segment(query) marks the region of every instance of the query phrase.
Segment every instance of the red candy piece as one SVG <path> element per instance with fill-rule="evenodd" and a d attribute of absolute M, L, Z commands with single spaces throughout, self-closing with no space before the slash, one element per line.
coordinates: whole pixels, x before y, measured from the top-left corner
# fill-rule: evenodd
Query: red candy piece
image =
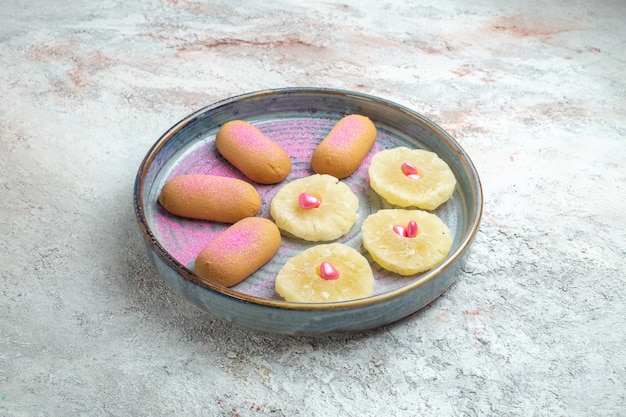
<path fill-rule="evenodd" d="M 302 209 L 310 209 L 319 207 L 321 204 L 321 200 L 314 196 L 308 193 L 304 192 L 299 195 L 299 204 Z"/>
<path fill-rule="evenodd" d="M 411 238 L 413 238 L 417 236 L 418 232 L 418 226 L 416 222 L 414 221 L 409 221 L 405 230 L 405 236 Z"/>
<path fill-rule="evenodd" d="M 404 226 L 398 225 L 394 225 L 392 228 L 395 233 L 401 236 L 405 236 L 406 232 L 406 230 Z"/>
<path fill-rule="evenodd" d="M 329 262 L 325 261 L 320 264 L 318 273 L 321 278 L 327 280 L 335 280 L 339 278 L 340 274 L 339 271 Z"/>
<path fill-rule="evenodd" d="M 403 162 L 401 166 L 401 169 L 404 175 L 411 179 L 415 179 L 416 180 L 421 178 L 417 169 L 414 165 L 408 162 Z"/>
<path fill-rule="evenodd" d="M 396 225 L 392 226 L 392 230 L 397 234 L 404 237 L 410 238 L 414 238 L 418 235 L 419 229 L 418 224 L 414 221 L 409 221 L 408 226 Z"/>

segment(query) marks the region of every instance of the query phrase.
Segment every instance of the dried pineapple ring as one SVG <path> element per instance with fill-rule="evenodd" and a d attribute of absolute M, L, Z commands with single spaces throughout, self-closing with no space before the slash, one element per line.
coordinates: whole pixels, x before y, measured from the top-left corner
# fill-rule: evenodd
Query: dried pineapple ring
<path fill-rule="evenodd" d="M 369 263 L 365 257 L 352 247 L 338 243 L 315 245 L 288 260 L 278 273 L 275 282 L 276 291 L 286 300 L 292 302 L 332 302 L 352 300 L 372 296 L 374 287 L 374 277 Z M 320 276 L 320 266 L 325 262 L 329 262 L 337 272 L 338 277 L 329 279 Z"/>
<path fill-rule="evenodd" d="M 281 187 L 272 200 L 270 206 L 270 213 L 279 228 L 297 237 L 310 241 L 328 241 L 336 239 L 347 233 L 352 227 L 358 218 L 358 197 L 352 192 L 348 186 L 332 176 L 324 174 L 316 174 L 311 176 L 297 179 Z M 315 199 L 320 204 L 312 204 Z"/>
<path fill-rule="evenodd" d="M 447 226 L 434 214 L 420 210 L 386 209 L 377 212 L 367 217 L 362 226 L 363 245 L 370 254 L 375 262 L 385 269 L 403 275 L 411 275 L 431 269 L 444 260 L 452 245 L 452 236 Z M 407 224 L 412 221 L 416 222 L 420 232 L 414 237 L 402 236 L 393 229 L 396 224 Z"/>
<path fill-rule="evenodd" d="M 433 210 L 448 200 L 453 194 L 456 184 L 456 180 L 448 165 L 433 152 L 402 147 L 380 151 L 372 159 L 368 171 L 371 188 L 382 197 L 390 203 L 402 207 L 417 207 L 427 210 Z"/>

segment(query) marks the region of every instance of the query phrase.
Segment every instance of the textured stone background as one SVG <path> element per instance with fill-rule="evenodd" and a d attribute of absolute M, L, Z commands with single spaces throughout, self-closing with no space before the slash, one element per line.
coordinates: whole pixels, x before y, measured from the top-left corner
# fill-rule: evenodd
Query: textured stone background
<path fill-rule="evenodd" d="M 332 416 L 626 416 L 626 316 L 625 312 L 626 204 L 626 8 L 622 1 L 480 2 L 445 0 L 436 2 L 354 1 L 303 4 L 294 0 L 245 2 L 245 8 L 226 1 L 161 0 L 3 2 L 0 24 L 0 416 Z M 196 109 L 240 93 L 287 86 L 335 87 L 376 95 L 419 111 L 449 131 L 470 154 L 482 178 L 485 196 L 484 219 L 467 265 L 457 282 L 433 304 L 398 323 L 358 334 L 329 338 L 292 338 L 250 331 L 212 317 L 177 296 L 156 276 L 138 237 L 131 196 L 136 171 L 147 150 L 168 127 Z"/>

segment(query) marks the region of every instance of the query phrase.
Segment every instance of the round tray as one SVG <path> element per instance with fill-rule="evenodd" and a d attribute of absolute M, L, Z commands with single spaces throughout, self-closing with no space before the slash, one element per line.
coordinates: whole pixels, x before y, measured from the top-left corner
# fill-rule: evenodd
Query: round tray
<path fill-rule="evenodd" d="M 390 323 L 412 314 L 442 294 L 455 280 L 478 228 L 482 212 L 482 192 L 479 177 L 470 159 L 456 141 L 437 125 L 414 111 L 380 98 L 348 91 L 313 88 L 286 88 L 251 93 L 227 99 L 193 113 L 169 129 L 150 149 L 139 168 L 134 189 L 134 202 L 137 219 L 151 260 L 159 274 L 174 290 L 202 309 L 224 319 L 259 330 L 292 335 L 321 335 L 359 331 Z M 360 114 L 369 117 L 378 129 L 376 143 L 357 171 L 343 180 L 359 198 L 359 220 L 346 235 L 336 241 L 358 249 L 370 262 L 375 276 L 374 296 L 352 301 L 325 303 L 296 303 L 283 301 L 274 289 L 274 277 L 287 259 L 316 243 L 284 236 L 280 250 L 267 264 L 241 283 L 231 288 L 221 287 L 193 273 L 193 262 L 200 249 L 229 225 L 170 216 L 157 202 L 161 188 L 172 177 L 188 173 L 198 173 L 228 176 L 248 180 L 216 151 L 214 143 L 216 132 L 226 122 L 237 119 L 251 123 L 286 150 L 292 160 L 292 171 L 282 183 L 270 186 L 254 184 L 263 201 L 258 216 L 270 218 L 269 207 L 272 197 L 282 185 L 292 180 L 314 174 L 309 165 L 313 150 L 338 120 L 348 114 Z M 435 151 L 451 168 L 457 179 L 457 186 L 451 199 L 434 212 L 448 225 L 453 236 L 452 248 L 444 261 L 428 272 L 406 277 L 385 271 L 376 264 L 362 247 L 360 227 L 366 217 L 380 209 L 392 207 L 369 188 L 367 171 L 371 157 L 378 151 L 399 146 Z"/>

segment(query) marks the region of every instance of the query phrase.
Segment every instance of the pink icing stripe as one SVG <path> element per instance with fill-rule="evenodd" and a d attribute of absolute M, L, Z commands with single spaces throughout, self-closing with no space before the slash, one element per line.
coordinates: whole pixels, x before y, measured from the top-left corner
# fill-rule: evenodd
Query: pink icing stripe
<path fill-rule="evenodd" d="M 227 262 L 234 257 L 240 256 L 245 251 L 254 246 L 251 244 L 257 240 L 258 234 L 253 225 L 249 224 L 250 225 L 238 226 L 236 230 L 229 230 L 225 233 L 220 234 L 215 241 L 216 245 L 211 245 L 211 254 L 216 262 Z"/>
<path fill-rule="evenodd" d="M 332 137 L 329 138 L 329 145 L 343 149 L 350 146 L 353 142 L 356 135 L 362 133 L 364 126 L 363 121 L 359 118 L 347 117 L 338 122 L 337 127 Z"/>
<path fill-rule="evenodd" d="M 230 129 L 230 133 L 236 137 L 238 142 L 255 151 L 256 152 L 264 152 L 268 146 L 271 146 L 270 138 L 266 136 L 264 137 L 262 131 L 260 135 L 258 129 L 250 125 L 239 123 L 234 125 Z"/>

